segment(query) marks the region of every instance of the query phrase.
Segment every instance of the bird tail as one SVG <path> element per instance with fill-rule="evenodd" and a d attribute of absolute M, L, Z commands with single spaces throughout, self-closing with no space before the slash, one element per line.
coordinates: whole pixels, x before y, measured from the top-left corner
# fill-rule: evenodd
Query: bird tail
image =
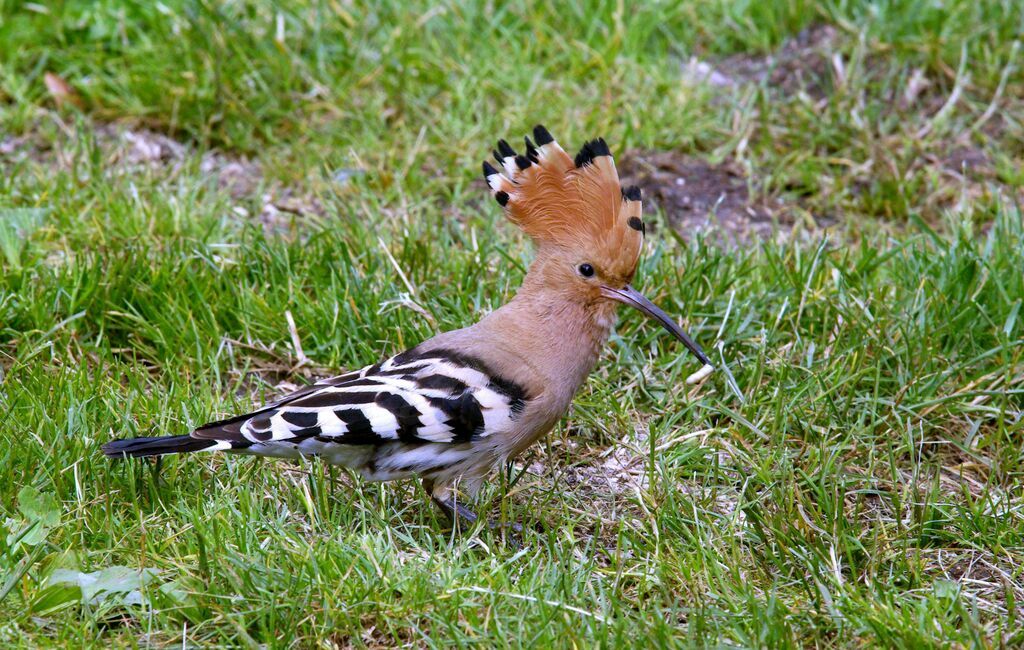
<path fill-rule="evenodd" d="M 108 458 L 144 457 L 215 449 L 224 446 L 218 440 L 200 439 L 187 435 L 160 437 L 143 437 L 110 441 L 102 446 L 102 451 Z"/>

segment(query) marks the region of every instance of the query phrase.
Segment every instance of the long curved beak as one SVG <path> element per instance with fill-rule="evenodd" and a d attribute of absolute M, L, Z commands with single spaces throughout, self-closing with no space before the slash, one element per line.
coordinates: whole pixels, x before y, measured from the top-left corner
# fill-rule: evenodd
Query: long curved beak
<path fill-rule="evenodd" d="M 713 368 L 713 364 L 698 344 L 670 317 L 666 313 L 631 286 L 627 285 L 620 289 L 616 289 L 601 285 L 601 293 L 606 297 L 623 303 L 635 308 L 658 322 L 689 349 L 705 365 L 708 373 Z"/>

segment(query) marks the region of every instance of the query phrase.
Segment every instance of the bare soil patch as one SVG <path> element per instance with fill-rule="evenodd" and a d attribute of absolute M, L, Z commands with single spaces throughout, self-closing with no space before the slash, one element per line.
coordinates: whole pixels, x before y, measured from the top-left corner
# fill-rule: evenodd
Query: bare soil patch
<path fill-rule="evenodd" d="M 813 188 L 798 187 L 797 203 L 751 198 L 739 168 L 666 153 L 639 152 L 634 176 L 651 182 L 650 192 L 669 217 L 670 223 L 685 235 L 694 229 L 708 228 L 712 204 L 721 230 L 734 239 L 764 237 L 774 230 L 787 231 L 793 220 L 806 221 L 806 213 L 814 213 L 818 226 L 833 225 L 836 212 L 897 224 L 909 214 L 917 214 L 936 223 L 947 213 L 965 211 L 979 202 L 1019 202 L 1024 195 L 1024 187 L 1005 176 L 1005 158 L 1019 155 L 1019 132 L 1008 131 L 1005 117 L 1019 114 L 1019 99 L 1009 91 L 962 87 L 954 71 L 920 67 L 898 71 L 884 48 L 850 49 L 852 35 L 832 25 L 811 25 L 771 53 L 742 53 L 719 59 L 690 59 L 682 64 L 681 76 L 684 83 L 707 85 L 725 91 L 714 101 L 723 103 L 734 90 L 760 86 L 778 105 L 779 115 L 758 117 L 753 141 L 807 127 L 788 118 L 788 105 L 799 105 L 801 110 L 826 111 L 834 102 L 856 113 L 865 101 L 887 101 L 888 111 L 899 118 L 899 127 L 866 125 L 875 131 L 832 171 L 822 170 L 822 182 Z M 784 167 L 778 175 L 788 193 Z"/>
<path fill-rule="evenodd" d="M 960 145 L 953 148 L 938 161 L 942 168 L 951 174 L 959 178 L 968 178 L 974 180 L 990 180 L 994 178 L 995 169 L 992 162 L 986 151 L 978 146 L 968 145 Z"/>
<path fill-rule="evenodd" d="M 645 203 L 664 212 L 670 226 L 685 237 L 689 238 L 699 233 L 714 233 L 726 242 L 735 243 L 751 239 L 772 237 L 776 232 L 789 230 L 788 225 L 779 222 L 783 205 L 777 201 L 772 203 L 751 198 L 747 180 L 738 165 L 727 163 L 715 165 L 695 157 L 670 151 L 639 151 L 627 151 L 617 165 L 624 184 L 637 184 L 643 189 Z"/>
<path fill-rule="evenodd" d="M 683 77 L 691 81 L 705 82 L 717 87 L 733 87 L 748 83 L 763 83 L 788 95 L 803 91 L 813 98 L 820 99 L 829 93 L 829 76 L 834 73 L 842 74 L 842 62 L 834 58 L 834 48 L 838 35 L 837 29 L 830 25 L 814 25 L 803 30 L 776 51 L 767 55 L 755 54 L 737 54 L 723 59 L 712 64 L 693 57 L 683 65 Z"/>
<path fill-rule="evenodd" d="M 261 223 L 268 234 L 282 234 L 290 231 L 293 217 L 321 216 L 325 213 L 323 205 L 309 193 L 268 178 L 261 162 L 250 158 L 214 151 L 200 154 L 192 147 L 163 134 L 146 129 L 117 124 L 93 124 L 89 133 L 90 144 L 98 149 L 103 162 L 104 174 L 115 176 L 150 173 L 169 179 L 177 178 L 199 156 L 199 172 L 215 182 L 218 188 L 240 203 L 248 201 L 258 206 L 258 211 L 250 211 L 238 205 L 234 212 L 241 218 L 254 218 Z M 84 172 L 78 162 L 85 145 L 76 131 L 61 123 L 56 135 L 46 135 L 41 131 L 18 136 L 9 136 L 0 140 L 0 166 L 27 163 L 59 170 L 75 170 L 80 175 Z"/>

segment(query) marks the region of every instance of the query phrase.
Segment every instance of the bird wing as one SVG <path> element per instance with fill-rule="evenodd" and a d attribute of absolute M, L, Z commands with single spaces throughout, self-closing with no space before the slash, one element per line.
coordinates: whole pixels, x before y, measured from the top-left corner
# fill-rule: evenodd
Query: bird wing
<path fill-rule="evenodd" d="M 413 443 L 451 443 L 466 442 L 507 430 L 522 410 L 528 397 L 522 387 L 497 376 L 481 360 L 450 350 L 440 349 L 418 352 L 414 349 L 360 370 L 325 380 L 299 390 L 255 412 L 208 424 L 192 432 L 191 437 L 225 443 L 220 448 L 244 449 L 253 445 L 276 442 L 294 443 L 308 439 L 347 445 L 377 445 L 394 441 Z"/>

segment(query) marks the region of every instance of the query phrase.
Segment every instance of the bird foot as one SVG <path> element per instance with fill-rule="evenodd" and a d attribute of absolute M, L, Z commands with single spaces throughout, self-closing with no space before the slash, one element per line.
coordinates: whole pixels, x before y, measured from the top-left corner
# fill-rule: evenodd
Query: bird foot
<path fill-rule="evenodd" d="M 442 511 L 453 524 L 457 526 L 461 523 L 468 525 L 476 523 L 478 516 L 471 510 L 464 505 L 456 501 L 455 497 L 439 498 L 432 495 L 432 500 Z"/>
<path fill-rule="evenodd" d="M 478 516 L 466 506 L 456 501 L 454 497 L 443 498 L 431 497 L 434 501 L 455 527 L 462 525 L 471 526 L 477 522 Z M 511 522 L 494 519 L 488 519 L 487 526 L 490 530 L 499 531 L 507 530 L 521 535 L 526 528 L 518 522 Z M 539 525 L 532 527 L 539 532 L 544 532 L 544 526 Z"/>
<path fill-rule="evenodd" d="M 453 493 L 434 493 L 434 482 L 424 480 L 424 487 L 434 502 L 443 512 L 455 528 L 463 526 L 470 527 L 478 521 L 478 515 L 465 505 L 457 500 Z M 488 519 L 487 528 L 493 531 L 508 531 L 521 535 L 527 528 L 517 522 L 509 522 L 496 519 Z M 544 526 L 538 523 L 531 528 L 538 532 L 544 532 Z"/>
<path fill-rule="evenodd" d="M 517 534 L 521 534 L 525 530 L 522 524 L 515 522 L 507 522 L 495 519 L 490 519 L 488 522 L 488 527 L 492 530 L 509 530 Z"/>

